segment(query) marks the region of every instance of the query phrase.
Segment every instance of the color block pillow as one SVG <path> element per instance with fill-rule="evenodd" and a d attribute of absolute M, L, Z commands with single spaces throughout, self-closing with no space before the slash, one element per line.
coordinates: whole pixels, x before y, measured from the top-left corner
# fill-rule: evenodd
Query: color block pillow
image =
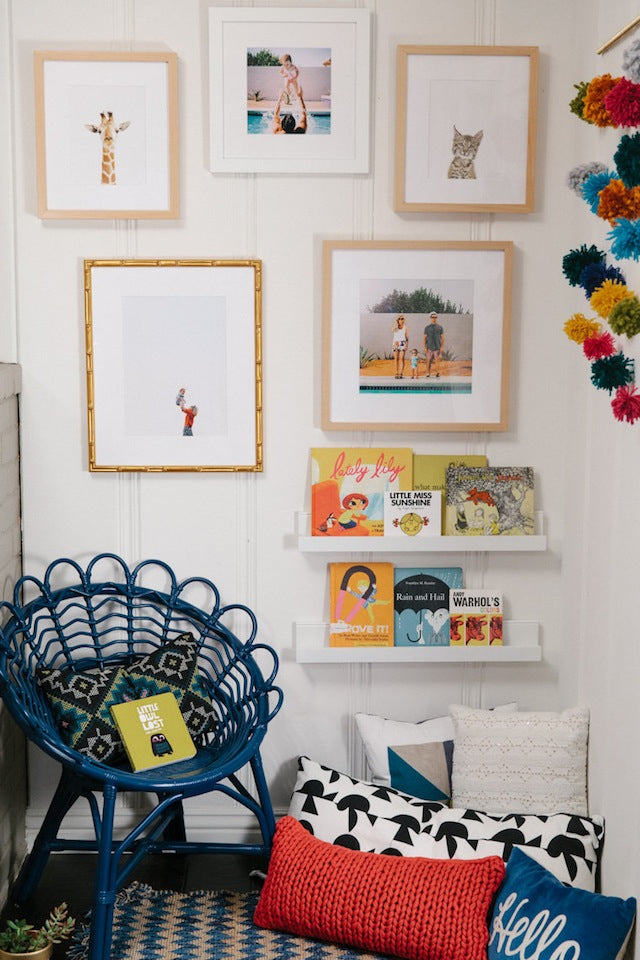
<path fill-rule="evenodd" d="M 541 960 L 556 960 L 582 957 L 586 960 L 622 960 L 635 918 L 636 900 L 605 896 L 565 887 L 550 873 L 520 850 L 515 850 L 507 866 L 505 881 L 497 896 L 490 925 L 488 960 L 527 956 Z"/>
<path fill-rule="evenodd" d="M 335 847 L 313 837 L 293 817 L 285 817 L 277 825 L 268 872 L 254 916 L 255 923 L 259 926 L 415 960 L 486 960 L 488 933 L 486 918 L 493 897 L 504 877 L 504 863 L 496 856 L 471 862 L 396 858 Z"/>
<path fill-rule="evenodd" d="M 452 806 L 469 807 L 494 813 L 514 812 L 544 814 L 560 812 L 584 816 L 588 814 L 587 793 L 587 749 L 589 717 L 587 708 L 575 708 L 558 713 L 548 712 L 517 712 L 511 714 L 456 706 L 450 708 L 454 726 L 454 749 L 452 776 Z"/>
<path fill-rule="evenodd" d="M 68 669 L 48 669 L 38 671 L 38 682 L 45 696 L 62 739 L 65 744 L 96 761 L 111 763 L 124 756 L 124 749 L 110 712 L 110 706 L 133 698 L 126 672 L 122 667 L 94 667 L 78 673 Z"/>
<path fill-rule="evenodd" d="M 426 800 L 449 801 L 451 794 L 451 780 L 454 745 L 454 726 L 451 716 L 439 717 L 416 723 L 391 720 L 375 715 L 356 713 L 355 718 L 359 733 L 363 742 L 372 781 L 377 784 L 385 785 Z M 498 711 L 512 712 L 517 710 L 517 703 L 509 703 L 495 708 Z"/>
<path fill-rule="evenodd" d="M 158 649 L 129 665 L 127 675 L 134 693 L 134 698 L 151 696 L 169 691 L 175 695 L 190 733 L 195 737 L 208 733 L 214 728 L 217 720 L 216 712 L 199 676 L 197 659 L 198 645 L 191 634 L 186 633 L 162 645 Z"/>

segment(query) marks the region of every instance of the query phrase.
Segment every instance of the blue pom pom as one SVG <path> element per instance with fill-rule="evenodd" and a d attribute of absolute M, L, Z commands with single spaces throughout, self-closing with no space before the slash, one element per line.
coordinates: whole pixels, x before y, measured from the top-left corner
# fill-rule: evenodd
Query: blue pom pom
<path fill-rule="evenodd" d="M 601 263 L 593 263 L 585 266 L 580 275 L 580 284 L 583 288 L 587 297 L 590 298 L 595 290 L 601 286 L 607 279 L 616 282 L 625 283 L 625 278 L 618 268 L 611 266 L 606 266 Z"/>
<path fill-rule="evenodd" d="M 638 261 L 640 258 L 640 221 L 623 218 L 619 218 L 616 223 L 615 227 L 607 234 L 607 239 L 611 241 L 611 253 L 617 260 L 628 259 L 632 259 Z"/>
<path fill-rule="evenodd" d="M 593 213 L 597 213 L 600 201 L 599 193 L 611 182 L 611 180 L 616 178 L 616 174 L 609 171 L 594 173 L 585 180 L 582 185 L 582 195 Z"/>

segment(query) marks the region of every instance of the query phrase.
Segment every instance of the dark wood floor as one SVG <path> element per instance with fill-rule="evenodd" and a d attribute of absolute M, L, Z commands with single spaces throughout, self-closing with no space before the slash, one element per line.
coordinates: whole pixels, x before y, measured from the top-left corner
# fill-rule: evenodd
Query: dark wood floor
<path fill-rule="evenodd" d="M 157 889 L 167 889 L 185 892 L 200 890 L 228 890 L 247 891 L 260 889 L 261 879 L 251 876 L 252 870 L 267 871 L 266 859 L 256 857 L 225 855 L 205 855 L 183 856 L 168 854 L 150 856 L 139 865 L 126 882 L 136 880 L 150 885 Z M 95 857 L 89 854 L 59 854 L 52 854 L 34 896 L 25 904 L 17 908 L 10 902 L 5 905 L 0 917 L 3 922 L 8 917 L 21 917 L 38 926 L 42 923 L 52 907 L 64 901 L 68 904 L 71 914 L 79 919 L 90 909 Z M 68 943 L 55 946 L 53 957 L 57 959 L 65 956 Z"/>

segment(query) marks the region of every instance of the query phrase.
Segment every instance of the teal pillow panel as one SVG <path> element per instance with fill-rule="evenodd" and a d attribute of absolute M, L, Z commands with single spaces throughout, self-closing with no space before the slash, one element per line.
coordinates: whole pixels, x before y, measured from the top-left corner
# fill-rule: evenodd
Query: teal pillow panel
<path fill-rule="evenodd" d="M 127 676 L 135 698 L 146 698 L 168 690 L 175 695 L 191 736 L 197 737 L 212 731 L 217 721 L 216 711 L 204 687 L 198 669 L 198 644 L 191 634 L 185 633 L 165 643 L 149 654 L 137 660 L 128 667 Z"/>
<path fill-rule="evenodd" d="M 38 671 L 37 679 L 46 699 L 63 741 L 68 746 L 100 762 L 113 762 L 124 756 L 122 743 L 110 713 L 111 706 L 134 698 L 126 672 L 123 667 L 91 667 L 79 673 L 69 669 L 46 669 Z"/>
<path fill-rule="evenodd" d="M 446 741 L 418 744 L 396 745 L 387 747 L 391 787 L 420 799 L 448 803 L 451 796 L 451 777 L 454 743 L 452 739 Z"/>
<path fill-rule="evenodd" d="M 572 887 L 567 887 L 546 869 L 519 849 L 514 848 L 507 864 L 505 879 L 496 897 L 490 925 L 488 960 L 531 957 L 537 960 L 557 960 L 561 957 L 573 960 L 622 960 L 635 918 L 636 900 L 601 895 Z"/>

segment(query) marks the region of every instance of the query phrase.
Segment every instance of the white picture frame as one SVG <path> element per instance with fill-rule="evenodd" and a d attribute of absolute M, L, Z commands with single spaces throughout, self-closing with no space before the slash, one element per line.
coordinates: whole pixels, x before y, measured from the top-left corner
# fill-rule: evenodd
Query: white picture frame
<path fill-rule="evenodd" d="M 442 46 L 402 45 L 397 48 L 396 135 L 394 210 L 401 212 L 479 212 L 528 213 L 534 209 L 534 193 L 538 70 L 538 47 L 494 46 Z M 454 138 L 457 142 L 455 153 L 459 159 L 454 165 Z"/>
<path fill-rule="evenodd" d="M 84 260 L 84 272 L 89 470 L 93 472 L 146 471 L 262 471 L 261 260 L 162 260 Z"/>
<path fill-rule="evenodd" d="M 209 12 L 210 141 L 210 168 L 213 173 L 244 172 L 366 173 L 369 169 L 370 59 L 371 13 L 366 9 L 310 8 L 210 7 Z M 306 136 L 274 135 L 277 100 L 286 82 L 277 64 L 287 51 L 297 72 L 296 84 L 303 97 Z M 290 132 L 302 132 L 302 110 L 295 86 L 289 86 L 281 106 L 283 115 L 290 111 L 297 119 L 297 129 Z M 267 65 L 253 81 L 248 60 L 262 51 L 272 54 Z"/>
<path fill-rule="evenodd" d="M 178 219 L 179 209 L 177 54 L 170 52 L 127 53 L 76 51 L 34 51 L 38 216 L 43 219 Z"/>
<path fill-rule="evenodd" d="M 512 241 L 323 241 L 322 429 L 329 430 L 412 431 L 503 431 L 508 429 Z M 441 355 L 429 362 L 427 329 L 433 310 L 443 331 Z M 401 313 L 407 329 L 402 354 L 396 354 L 394 324 Z M 421 356 L 417 379 L 413 379 L 410 358 L 414 347 Z M 400 362 L 401 376 L 397 377 L 396 356 Z"/>

